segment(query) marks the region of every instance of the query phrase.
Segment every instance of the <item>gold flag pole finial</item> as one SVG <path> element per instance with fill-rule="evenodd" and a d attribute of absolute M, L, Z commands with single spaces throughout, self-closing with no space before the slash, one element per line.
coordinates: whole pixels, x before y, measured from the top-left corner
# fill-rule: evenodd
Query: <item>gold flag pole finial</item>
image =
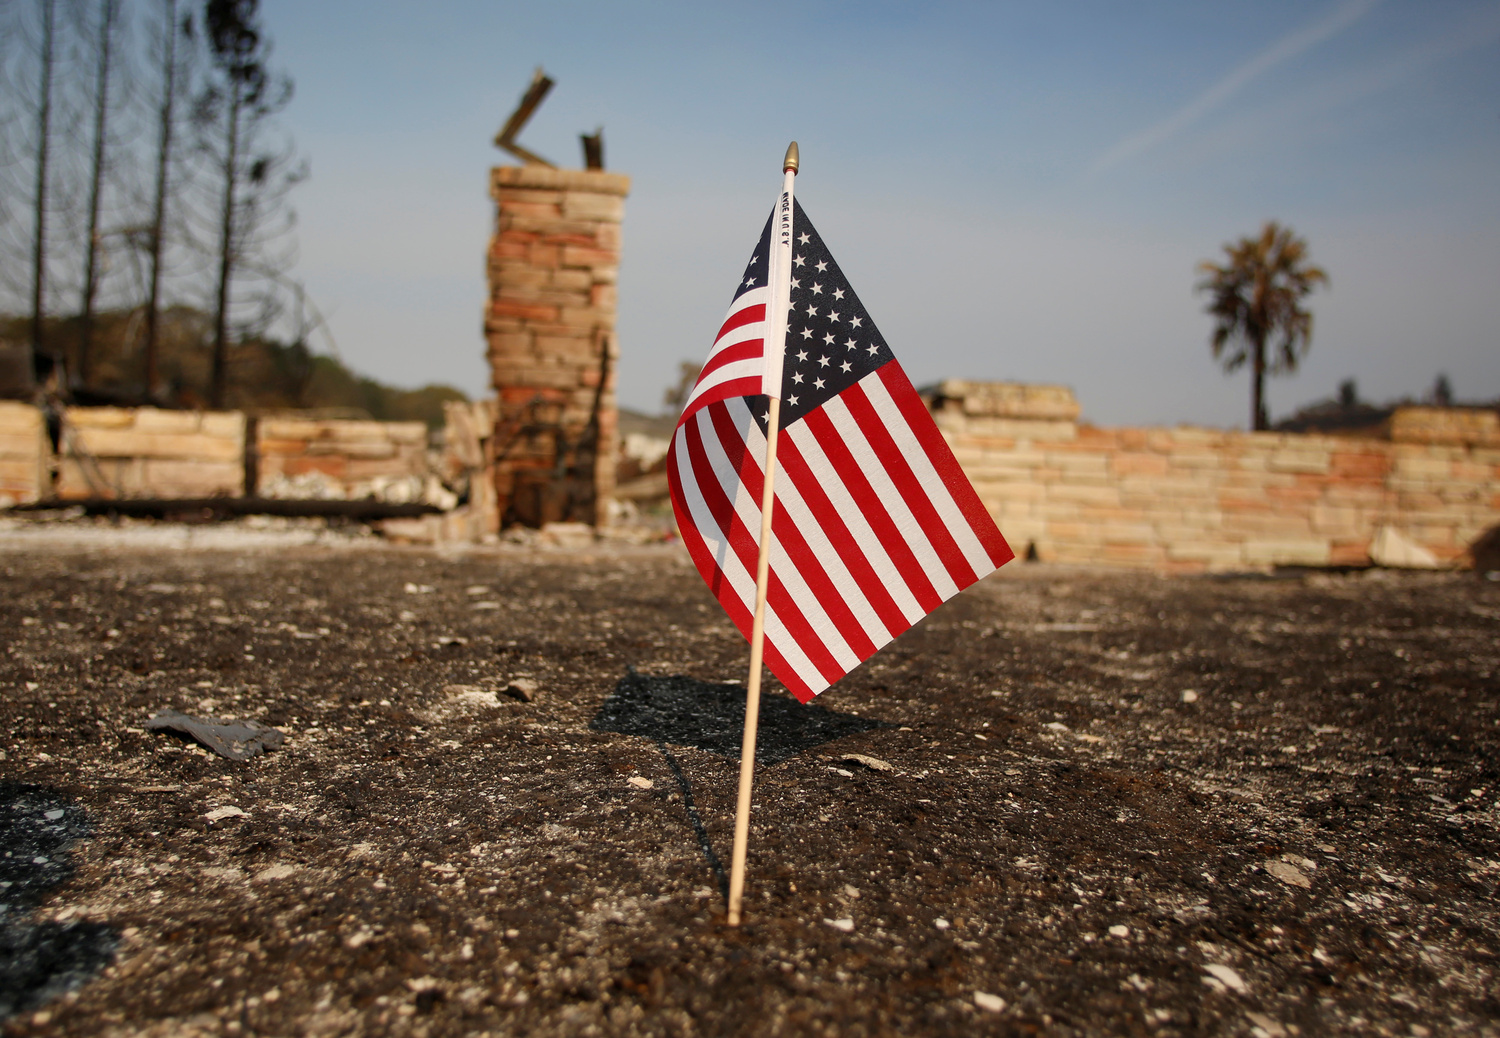
<path fill-rule="evenodd" d="M 799 168 L 799 151 L 797 143 L 794 141 L 789 144 L 784 160 L 783 167 L 783 171 L 797 172 Z"/>

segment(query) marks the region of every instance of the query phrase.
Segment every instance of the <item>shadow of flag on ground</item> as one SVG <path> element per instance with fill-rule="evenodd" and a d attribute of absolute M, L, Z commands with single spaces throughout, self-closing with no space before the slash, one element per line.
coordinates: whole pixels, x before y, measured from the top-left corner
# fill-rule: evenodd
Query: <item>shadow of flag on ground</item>
<path fill-rule="evenodd" d="M 77 989 L 112 961 L 120 938 L 114 927 L 99 922 L 34 922 L 29 917 L 31 912 L 72 876 L 75 868 L 68 848 L 91 832 L 82 809 L 56 791 L 40 786 L 7 781 L 0 783 L 0 1021 L 35 1008 L 65 992 Z"/>
<path fill-rule="evenodd" d="M 740 755 L 746 691 L 740 685 L 704 682 L 685 676 L 653 677 L 630 670 L 620 681 L 589 726 L 594 730 L 641 736 L 669 744 L 691 746 L 735 759 Z M 778 764 L 804 751 L 845 736 L 889 725 L 885 722 L 839 713 L 816 704 L 805 706 L 781 695 L 766 695 L 761 698 L 756 760 L 760 766 Z"/>

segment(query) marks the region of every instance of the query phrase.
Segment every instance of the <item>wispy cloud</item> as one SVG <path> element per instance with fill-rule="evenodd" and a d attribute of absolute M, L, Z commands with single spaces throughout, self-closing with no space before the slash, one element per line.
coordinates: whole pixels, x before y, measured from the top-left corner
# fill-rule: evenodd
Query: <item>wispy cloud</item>
<path fill-rule="evenodd" d="M 1095 162 L 1091 172 L 1099 173 L 1160 145 L 1222 105 L 1249 84 L 1278 66 L 1346 30 L 1365 16 L 1378 4 L 1380 0 L 1347 0 L 1325 17 L 1287 35 L 1236 68 L 1189 103 L 1156 124 L 1119 142 Z"/>

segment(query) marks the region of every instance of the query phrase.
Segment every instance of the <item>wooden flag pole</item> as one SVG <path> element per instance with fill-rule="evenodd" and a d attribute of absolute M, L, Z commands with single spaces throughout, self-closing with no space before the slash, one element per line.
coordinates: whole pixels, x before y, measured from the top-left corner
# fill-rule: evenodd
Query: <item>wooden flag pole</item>
<path fill-rule="evenodd" d="M 732 927 L 740 924 L 755 758 L 764 643 L 764 622 L 768 583 L 780 401 L 780 385 L 789 293 L 791 236 L 793 183 L 799 164 L 798 145 L 792 141 L 783 162 L 784 184 L 775 219 L 768 260 L 770 296 L 767 306 L 765 351 L 768 365 L 764 388 L 770 398 L 767 416 L 767 446 L 761 507 L 762 519 L 758 551 L 755 600 L 734 839 L 731 861 L 727 922 Z"/>

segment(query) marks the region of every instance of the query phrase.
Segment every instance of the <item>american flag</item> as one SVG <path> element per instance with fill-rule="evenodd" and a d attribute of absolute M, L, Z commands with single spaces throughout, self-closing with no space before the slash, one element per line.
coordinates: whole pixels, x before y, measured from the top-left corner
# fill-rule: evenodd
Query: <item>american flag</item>
<path fill-rule="evenodd" d="M 949 598 L 1013 558 L 1013 553 L 985 510 L 911 383 L 798 203 L 794 204 L 790 302 L 782 377 L 765 634 L 765 661 L 772 672 L 802 703 L 810 700 Z M 667 462 L 677 526 L 702 577 L 747 640 L 752 632 L 769 398 L 762 396 L 772 221 L 768 221 L 709 355 L 678 421 Z"/>

